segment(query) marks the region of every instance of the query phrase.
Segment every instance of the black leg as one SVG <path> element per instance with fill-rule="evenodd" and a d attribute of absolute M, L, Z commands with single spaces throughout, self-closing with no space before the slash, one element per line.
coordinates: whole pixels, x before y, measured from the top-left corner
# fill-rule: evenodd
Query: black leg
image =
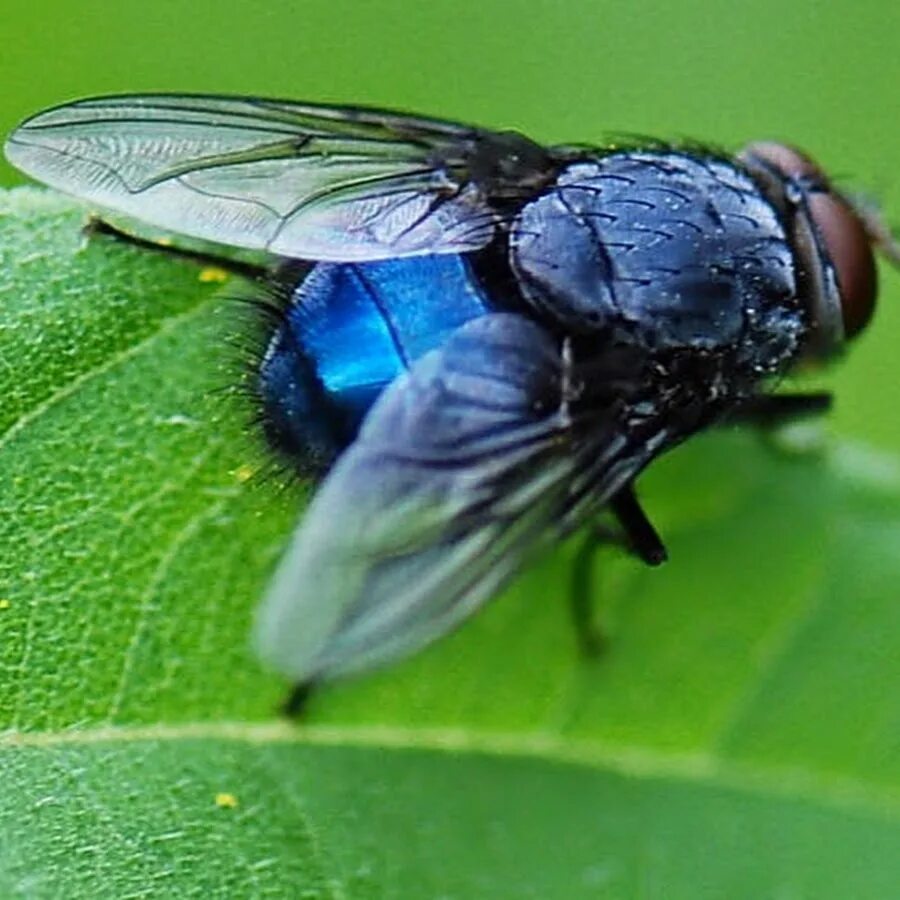
<path fill-rule="evenodd" d="M 596 656 L 603 650 L 605 639 L 601 629 L 595 624 L 594 601 L 591 580 L 595 555 L 602 545 L 618 545 L 635 554 L 648 565 L 656 566 L 668 559 L 665 546 L 641 507 L 634 493 L 633 486 L 629 485 L 614 496 L 610 502 L 610 508 L 621 526 L 621 533 L 600 526 L 592 528 L 573 560 L 571 586 L 571 611 L 573 624 L 581 651 L 588 657 Z"/>
<path fill-rule="evenodd" d="M 752 399 L 741 405 L 726 418 L 726 423 L 745 423 L 766 428 L 780 425 L 799 418 L 823 414 L 829 410 L 832 404 L 832 394 L 825 392 L 816 392 L 807 394 L 771 394 Z"/>
<path fill-rule="evenodd" d="M 317 683 L 314 679 L 295 685 L 288 697 L 282 705 L 281 710 L 282 714 L 291 718 L 300 718 L 302 717 L 311 696 L 317 687 Z"/>
<path fill-rule="evenodd" d="M 656 566 L 666 561 L 667 551 L 660 537 L 642 509 L 636 496 L 632 485 L 628 485 L 617 493 L 610 502 L 610 506 L 622 528 L 630 549 L 647 565 Z"/>
<path fill-rule="evenodd" d="M 202 266 L 211 266 L 219 268 L 232 275 L 252 280 L 266 279 L 270 274 L 268 269 L 262 266 L 212 254 L 189 250 L 138 237 L 123 231 L 100 218 L 91 218 L 83 231 L 90 237 L 98 235 L 112 238 L 119 242 L 144 249 L 190 261 Z"/>
<path fill-rule="evenodd" d="M 612 536 L 605 534 L 600 530 L 593 529 L 588 532 L 573 561 L 571 577 L 570 611 L 579 649 L 585 657 L 591 658 L 600 654 L 605 646 L 605 638 L 601 629 L 594 623 L 594 601 L 591 576 L 593 571 L 593 562 L 598 550 L 603 544 L 613 542 Z"/>

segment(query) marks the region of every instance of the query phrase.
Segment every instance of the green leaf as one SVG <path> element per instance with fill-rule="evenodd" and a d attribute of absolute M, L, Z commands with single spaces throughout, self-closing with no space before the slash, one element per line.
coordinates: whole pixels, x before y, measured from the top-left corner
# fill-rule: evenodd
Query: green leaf
<path fill-rule="evenodd" d="M 900 461 L 845 441 L 816 456 L 792 456 L 751 435 L 728 431 L 699 438 L 654 467 L 641 486 L 668 544 L 673 562 L 651 571 L 609 550 L 599 556 L 594 573 L 599 619 L 609 637 L 607 651 L 593 662 L 577 656 L 566 599 L 577 539 L 541 561 L 485 613 L 445 642 L 390 670 L 321 691 L 302 726 L 284 722 L 274 713 L 286 687 L 258 667 L 247 640 L 254 604 L 304 502 L 301 486 L 279 485 L 252 425 L 252 404 L 233 388 L 242 382 L 241 346 L 258 344 L 260 330 L 233 300 L 237 286 L 209 284 L 197 266 L 81 234 L 82 213 L 66 201 L 31 189 L 0 194 L 0 532 L 4 551 L 0 563 L 0 895 L 13 897 L 266 896 L 361 898 L 704 898 L 886 898 L 900 882 L 900 513 Z"/>

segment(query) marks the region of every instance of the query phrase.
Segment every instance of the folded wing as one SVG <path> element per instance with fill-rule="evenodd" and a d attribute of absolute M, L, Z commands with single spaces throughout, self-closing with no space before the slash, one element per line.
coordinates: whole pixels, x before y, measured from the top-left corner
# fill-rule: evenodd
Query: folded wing
<path fill-rule="evenodd" d="M 486 171 L 505 172 L 524 181 L 546 162 L 539 148 L 527 140 L 451 123 L 377 110 L 322 106 L 252 98 L 187 95 L 137 95 L 80 100 L 36 115 L 13 132 L 4 148 L 11 162 L 31 176 L 65 192 L 164 229 L 233 246 L 262 250 L 283 256 L 336 261 L 359 261 L 430 253 L 461 252 L 482 247 L 492 239 L 497 220 L 483 176 Z M 535 157 L 523 162 L 523 146 Z"/>
<path fill-rule="evenodd" d="M 589 423 L 575 421 L 568 406 L 566 365 L 555 340 L 534 323 L 516 315 L 494 314 L 467 323 L 440 349 L 426 356 L 384 393 L 368 416 L 359 437 L 331 471 L 298 528 L 261 609 L 257 625 L 258 648 L 269 663 L 297 681 L 360 671 L 414 651 L 450 630 L 492 596 L 521 567 L 527 555 L 609 497 L 645 463 L 650 451 L 621 432 L 615 411 L 593 417 Z"/>

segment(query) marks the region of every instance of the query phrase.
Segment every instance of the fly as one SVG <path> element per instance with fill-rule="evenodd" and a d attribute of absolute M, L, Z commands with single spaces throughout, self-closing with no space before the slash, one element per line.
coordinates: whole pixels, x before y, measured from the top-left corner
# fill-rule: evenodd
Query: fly
<path fill-rule="evenodd" d="M 299 684 L 354 673 L 411 653 L 449 631 L 498 592 L 535 552 L 610 510 L 637 556 L 653 566 L 666 558 L 665 546 L 635 496 L 634 481 L 653 458 L 726 417 L 768 423 L 826 408 L 828 396 L 768 394 L 771 384 L 803 359 L 834 357 L 872 316 L 876 294 L 875 250 L 900 260 L 899 248 L 878 214 L 837 189 L 810 158 L 786 144 L 759 141 L 731 156 L 696 145 L 681 147 L 650 141 L 628 147 L 542 146 L 521 135 L 381 110 L 220 96 L 136 95 L 78 101 L 43 112 L 24 122 L 7 140 L 6 156 L 27 174 L 93 204 L 187 236 L 270 254 L 269 285 L 284 301 L 256 377 L 268 441 L 299 469 L 321 479 L 316 496 L 302 515 L 258 614 L 256 640 L 264 659 Z"/>

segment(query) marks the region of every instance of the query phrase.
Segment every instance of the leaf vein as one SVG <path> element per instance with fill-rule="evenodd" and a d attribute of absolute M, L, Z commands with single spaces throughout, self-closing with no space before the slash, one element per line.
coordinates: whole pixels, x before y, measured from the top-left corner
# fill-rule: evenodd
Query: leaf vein
<path fill-rule="evenodd" d="M 83 746 L 158 741 L 221 740 L 260 745 L 287 744 L 308 746 L 427 751 L 535 759 L 555 764 L 582 766 L 636 779 L 672 780 L 769 797 L 900 820 L 900 791 L 889 785 L 867 782 L 840 772 L 807 770 L 788 766 L 771 766 L 723 759 L 706 752 L 676 754 L 650 747 L 589 740 L 574 740 L 559 734 L 544 732 L 478 732 L 449 728 L 407 728 L 391 726 L 295 726 L 285 722 L 245 722 L 229 721 L 147 726 L 105 726 L 49 732 L 8 732 L 0 735 L 0 751 L 29 747 Z"/>

